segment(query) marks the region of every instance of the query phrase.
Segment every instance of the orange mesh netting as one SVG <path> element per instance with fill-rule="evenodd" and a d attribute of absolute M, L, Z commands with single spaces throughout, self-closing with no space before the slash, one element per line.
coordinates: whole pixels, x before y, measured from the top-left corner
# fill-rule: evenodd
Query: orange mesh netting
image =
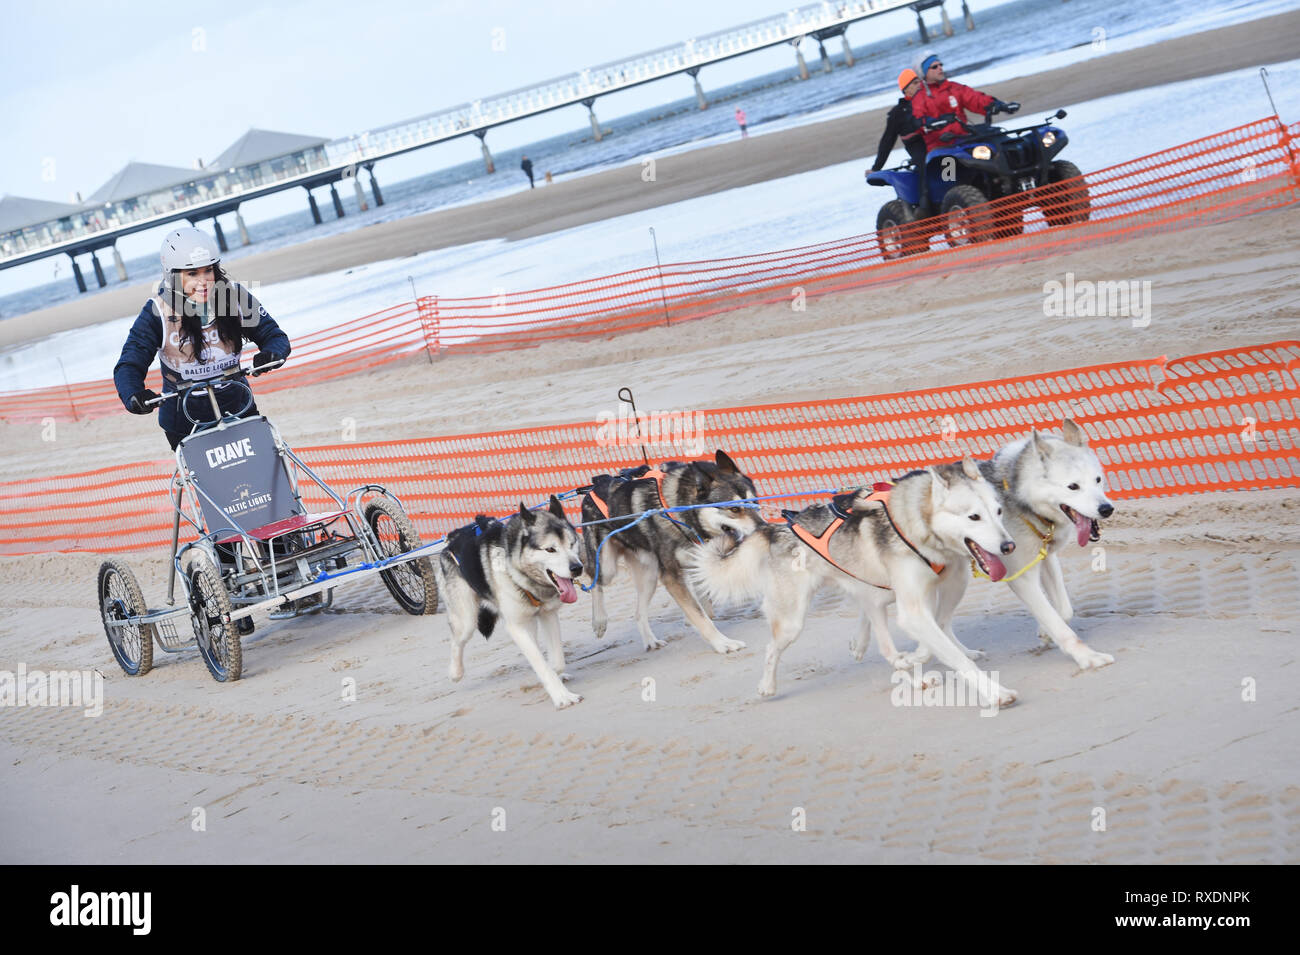
<path fill-rule="evenodd" d="M 1056 429 L 1067 414 L 1082 424 L 1108 473 L 1114 498 L 1300 486 L 1300 341 L 1285 341 L 1174 359 L 1140 360 L 895 394 L 651 415 L 640 423 L 653 461 L 725 448 L 756 481 L 760 495 L 787 494 L 798 496 L 887 478 L 919 466 L 954 459 L 965 453 L 986 456 L 1033 425 Z M 593 473 L 641 463 L 634 425 L 624 419 L 605 420 L 488 433 L 300 449 L 300 455 L 338 491 L 371 482 L 383 484 L 400 497 L 427 541 L 481 513 L 500 514 L 587 483 Z M 0 482 L 0 552 L 7 554 L 78 550 L 104 552 L 167 547 L 172 516 L 166 488 L 174 461 L 163 459 L 73 474 Z M 322 492 L 308 486 L 303 493 L 310 510 L 330 507 Z"/>
<path fill-rule="evenodd" d="M 1286 127 L 1274 116 L 1075 178 L 997 200 L 946 219 L 925 220 L 886 234 L 872 233 L 778 252 L 644 268 L 539 290 L 469 298 L 424 297 L 297 338 L 290 364 L 258 382 L 259 392 L 275 392 L 355 373 L 420 352 L 488 352 L 578 336 L 601 336 L 700 318 L 742 307 L 901 281 L 928 274 L 982 268 L 1001 261 L 1040 258 L 1081 247 L 1114 242 L 1146 232 L 1184 229 L 1288 205 L 1300 198 L 1300 164 L 1293 140 L 1300 135 L 1300 123 Z M 110 380 L 0 394 L 0 418 L 16 421 L 83 418 L 122 412 Z M 150 386 L 159 387 L 155 371 Z"/>

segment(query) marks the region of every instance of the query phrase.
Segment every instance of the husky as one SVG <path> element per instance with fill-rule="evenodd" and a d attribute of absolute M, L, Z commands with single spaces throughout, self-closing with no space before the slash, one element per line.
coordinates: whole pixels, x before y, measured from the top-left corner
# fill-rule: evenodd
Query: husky
<path fill-rule="evenodd" d="M 573 578 L 583 575 L 582 544 L 556 496 L 551 496 L 548 511 L 533 512 L 520 503 L 519 511 L 504 521 L 479 515 L 474 523 L 448 534 L 447 546 L 439 558 L 451 634 L 450 678 L 457 682 L 464 676 L 463 651 L 476 629 L 486 638 L 490 637 L 499 618 L 533 669 L 557 709 L 578 703 L 583 698 L 563 687 L 564 658 L 557 611 L 562 603 L 574 603 L 578 597 Z M 536 638 L 539 627 L 547 642 L 548 663 L 540 651 Z"/>
<path fill-rule="evenodd" d="M 894 648 L 883 613 L 896 598 L 900 628 L 973 686 L 986 706 L 1010 706 L 1018 694 L 978 668 L 952 632 L 951 621 L 966 585 L 967 562 L 973 560 L 995 581 L 1007 574 L 1003 558 L 1017 549 L 1010 533 L 1002 522 L 1002 504 L 972 458 L 957 462 L 910 472 L 889 485 L 838 495 L 830 505 L 818 504 L 786 515 L 789 526 L 766 524 L 731 546 L 720 540 L 695 550 L 690 571 L 691 582 L 711 600 L 732 601 L 759 596 L 772 632 L 758 693 L 766 698 L 775 694 L 779 656 L 801 634 L 812 597 L 824 584 L 834 584 L 858 600 L 863 612 L 854 655 L 864 652 L 871 633 L 877 634 L 883 654 L 901 670 L 904 656 Z"/>
<path fill-rule="evenodd" d="M 1033 430 L 1029 435 L 1001 448 L 991 460 L 979 462 L 981 474 L 993 485 L 1003 504 L 1006 525 L 1017 547 L 1007 559 L 1005 582 L 1036 619 L 1044 645 L 1056 644 L 1084 670 L 1103 667 L 1114 662 L 1114 656 L 1090 649 L 1069 626 L 1073 613 L 1058 556 L 1073 540 L 1081 548 L 1100 539 L 1099 520 L 1110 517 L 1115 509 L 1107 497 L 1104 471 L 1083 430 L 1070 418 L 1063 420 L 1063 438 Z M 895 664 L 902 668 L 925 662 L 927 654 L 922 647 L 914 654 L 905 655 Z"/>
<path fill-rule="evenodd" d="M 690 550 L 709 540 L 722 539 L 733 542 L 765 525 L 756 506 L 700 507 L 670 515 L 654 514 L 629 527 L 640 513 L 657 508 L 738 501 L 756 497 L 755 485 L 723 450 L 717 450 L 713 461 L 667 462 L 656 469 L 633 468 L 616 475 L 594 475 L 591 490 L 582 498 L 583 533 L 594 578 L 592 588 L 592 628 L 598 638 L 604 637 L 608 624 L 602 588 L 613 580 L 620 561 L 632 573 L 637 593 L 636 621 L 647 652 L 666 646 L 650 629 L 648 607 L 658 582 L 662 582 L 688 619 L 714 651 L 724 654 L 744 649 L 745 643 L 725 637 L 711 620 L 712 608 L 704 606 L 688 586 L 683 560 Z M 601 522 L 626 517 L 626 521 Z"/>

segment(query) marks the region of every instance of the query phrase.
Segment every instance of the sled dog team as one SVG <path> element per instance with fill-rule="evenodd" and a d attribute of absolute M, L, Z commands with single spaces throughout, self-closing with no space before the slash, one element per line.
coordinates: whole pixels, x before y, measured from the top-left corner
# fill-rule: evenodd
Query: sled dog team
<path fill-rule="evenodd" d="M 974 687 L 984 706 L 1008 706 L 1018 695 L 975 664 L 982 654 L 964 646 L 953 631 L 953 616 L 974 574 L 1007 585 L 1035 617 L 1042 640 L 1060 646 L 1083 670 L 1105 666 L 1115 659 L 1086 645 L 1069 625 L 1073 612 L 1058 556 L 1071 542 L 1082 548 L 1099 539 L 1099 521 L 1113 514 L 1102 467 L 1080 426 L 1066 418 L 1061 436 L 1036 431 L 1001 448 L 992 459 L 936 465 L 796 511 L 783 511 L 784 523 L 767 523 L 759 514 L 754 483 L 723 450 L 711 461 L 672 462 L 595 476 L 581 501 L 581 537 L 554 496 L 543 511 L 521 510 L 503 521 L 479 516 L 474 523 L 451 533 L 439 559 L 451 633 L 450 677 L 462 679 L 464 647 L 476 631 L 488 638 L 499 622 L 528 660 L 557 709 L 582 700 L 563 685 L 564 655 L 558 620 L 559 605 L 577 601 L 577 582 L 589 579 L 594 634 L 603 638 L 608 625 L 603 593 L 621 567 L 631 576 L 636 592 L 636 622 L 646 651 L 666 645 L 651 630 L 648 609 L 657 585 L 661 582 L 705 641 L 719 654 L 744 649 L 745 643 L 726 637 L 712 621 L 713 603 L 757 598 L 772 631 L 758 693 L 775 694 L 780 656 L 801 634 L 813 595 L 831 584 L 858 602 L 861 617 L 850 651 L 861 660 L 873 636 L 884 659 L 921 680 L 919 665 L 935 658 Z M 897 605 L 897 626 L 918 644 L 914 652 L 899 652 L 886 621 L 890 604 Z M 686 506 L 682 511 L 645 513 Z"/>

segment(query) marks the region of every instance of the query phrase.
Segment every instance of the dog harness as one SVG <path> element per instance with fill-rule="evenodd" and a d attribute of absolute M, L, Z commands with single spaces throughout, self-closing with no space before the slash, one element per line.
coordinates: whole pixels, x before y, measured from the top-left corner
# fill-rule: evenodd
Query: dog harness
<path fill-rule="evenodd" d="M 617 485 L 614 481 L 654 480 L 660 507 L 664 512 L 663 516 L 679 528 L 693 537 L 697 543 L 703 543 L 699 535 L 681 522 L 673 518 L 668 512 L 669 507 L 663 495 L 663 482 L 667 475 L 659 468 L 648 469 L 643 466 L 622 472 L 606 484 L 606 493 L 610 493 Z M 610 515 L 608 503 L 598 492 L 594 484 L 588 493 L 593 502 L 604 518 L 609 519 Z"/>
<path fill-rule="evenodd" d="M 819 536 L 794 521 L 797 512 L 783 510 L 782 515 L 794 534 L 803 542 L 834 567 L 852 578 L 880 589 L 892 590 L 892 588 L 864 580 L 841 566 L 829 554 L 829 544 L 831 539 L 843 526 L 848 518 L 856 492 L 850 492 L 834 496 L 828 506 L 835 517 Z M 904 535 L 893 520 L 888 507 L 889 498 L 894 486 L 893 482 L 881 482 L 873 485 L 873 491 L 865 501 L 879 503 L 891 527 L 903 542 L 910 549 L 937 575 L 944 571 L 945 565 L 928 560 Z"/>
<path fill-rule="evenodd" d="M 1023 521 L 1040 540 L 1040 546 L 1036 557 L 1014 574 L 1002 578 L 1000 582 L 1009 582 L 1016 579 L 1038 563 L 1044 560 L 1048 552 L 1054 536 L 1055 526 L 1050 526 L 1045 532 L 1027 517 L 1022 517 Z M 988 575 L 979 569 L 974 557 L 970 557 L 970 562 L 972 577 L 977 578 L 981 577 L 991 580 Z M 1007 483 L 1003 481 L 1004 489 Z"/>
<path fill-rule="evenodd" d="M 1023 521 L 1040 540 L 1040 546 L 1036 557 L 1014 574 L 1002 578 L 1001 582 L 1009 582 L 1016 579 L 1038 563 L 1044 560 L 1049 550 L 1055 531 L 1055 526 L 1050 524 L 1046 531 L 1042 530 L 1027 517 L 1022 517 Z M 979 569 L 974 557 L 970 557 L 970 562 L 972 577 L 977 578 L 981 577 L 990 580 L 989 576 Z M 1001 481 L 1004 492 L 1010 493 L 1009 482 L 1005 478 Z"/>
<path fill-rule="evenodd" d="M 504 524 L 501 520 L 477 514 L 474 522 L 447 533 L 446 553 L 450 555 L 460 571 L 463 578 L 480 598 L 488 600 L 493 599 L 482 562 L 479 538 L 484 537 L 490 543 L 500 542 L 504 534 Z M 526 589 L 519 588 L 534 607 L 539 607 L 542 602 Z"/>

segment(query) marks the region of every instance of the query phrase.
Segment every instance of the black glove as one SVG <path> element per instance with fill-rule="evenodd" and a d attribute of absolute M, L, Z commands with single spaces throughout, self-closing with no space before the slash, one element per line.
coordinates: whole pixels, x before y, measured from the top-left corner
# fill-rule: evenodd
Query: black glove
<path fill-rule="evenodd" d="M 1019 102 L 1007 102 L 996 100 L 994 104 L 994 110 L 1009 114 L 1015 114 L 1020 108 Z"/>
<path fill-rule="evenodd" d="M 272 369 L 266 369 L 263 371 L 256 370 L 267 364 L 282 361 L 281 357 L 273 353 L 264 351 L 259 351 L 253 359 L 253 366 L 255 370 L 254 374 L 261 374 Z"/>
<path fill-rule="evenodd" d="M 144 389 L 132 395 L 128 402 L 128 409 L 132 414 L 143 415 L 151 413 L 155 408 L 145 403 L 160 397 L 156 392 L 148 389 Z"/>

